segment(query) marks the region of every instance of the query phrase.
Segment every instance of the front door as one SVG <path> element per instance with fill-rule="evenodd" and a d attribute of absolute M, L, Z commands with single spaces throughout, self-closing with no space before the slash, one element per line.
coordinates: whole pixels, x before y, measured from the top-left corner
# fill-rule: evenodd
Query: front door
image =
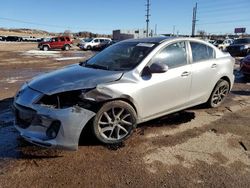
<path fill-rule="evenodd" d="M 138 99 L 142 117 L 140 118 L 146 119 L 150 119 L 151 116 L 159 116 L 166 113 L 183 107 L 187 104 L 190 92 L 191 80 L 191 66 L 188 62 L 186 46 L 187 46 L 186 42 L 179 42 L 168 45 L 164 48 L 158 53 L 152 59 L 149 64 L 158 63 L 163 63 L 167 65 L 169 69 L 166 73 L 154 73 L 149 77 L 141 77 L 140 91 L 138 94 Z"/>

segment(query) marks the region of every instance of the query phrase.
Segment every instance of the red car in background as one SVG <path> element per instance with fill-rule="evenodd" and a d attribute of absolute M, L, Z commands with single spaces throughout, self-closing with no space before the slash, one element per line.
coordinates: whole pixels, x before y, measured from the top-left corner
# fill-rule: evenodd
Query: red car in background
<path fill-rule="evenodd" d="M 250 77 L 250 55 L 247 56 L 241 60 L 240 66 L 240 70 L 244 76 L 249 77 Z"/>
<path fill-rule="evenodd" d="M 65 36 L 57 36 L 59 37 L 54 37 L 50 39 L 51 40 L 45 42 L 41 42 L 38 44 L 38 48 L 41 50 L 48 51 L 50 49 L 58 49 L 67 50 L 65 51 L 70 50 L 71 47 L 73 43 L 70 38 L 71 37 Z"/>

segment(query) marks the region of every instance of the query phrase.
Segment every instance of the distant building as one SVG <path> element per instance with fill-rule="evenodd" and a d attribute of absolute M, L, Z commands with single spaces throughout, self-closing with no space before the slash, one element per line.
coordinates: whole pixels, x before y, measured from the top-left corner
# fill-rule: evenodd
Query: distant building
<path fill-rule="evenodd" d="M 116 40 L 123 40 L 133 38 L 145 38 L 146 36 L 146 30 L 144 29 L 132 29 L 128 30 L 113 30 L 113 39 Z M 151 30 L 151 36 L 153 32 Z"/>

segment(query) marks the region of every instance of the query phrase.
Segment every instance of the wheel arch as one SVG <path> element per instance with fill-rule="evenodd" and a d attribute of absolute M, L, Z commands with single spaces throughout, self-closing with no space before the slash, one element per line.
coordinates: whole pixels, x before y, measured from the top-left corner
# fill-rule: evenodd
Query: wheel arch
<path fill-rule="evenodd" d="M 94 142 L 96 141 L 93 134 L 92 128 L 94 119 L 96 115 L 95 116 L 88 120 L 88 121 L 82 129 L 80 135 L 79 133 L 78 142 L 78 146 L 84 144 L 86 141 L 86 137 L 90 137 L 89 138 L 91 143 L 92 141 Z M 120 97 L 114 98 L 102 101 L 97 102 L 98 108 L 98 110 L 96 112 L 102 107 L 105 103 L 113 101 L 120 101 L 125 102 L 131 106 L 134 110 L 136 114 L 138 120 L 138 116 L 137 109 L 134 103 L 133 102 L 132 98 L 128 96 L 122 96 Z"/>
<path fill-rule="evenodd" d="M 224 76 L 220 78 L 217 82 L 215 86 L 215 88 L 219 80 L 224 80 L 228 82 L 229 83 L 229 87 L 230 89 L 232 84 L 228 76 Z"/>
<path fill-rule="evenodd" d="M 42 47 L 47 46 L 49 49 L 50 47 L 50 45 L 48 44 L 43 44 Z"/>

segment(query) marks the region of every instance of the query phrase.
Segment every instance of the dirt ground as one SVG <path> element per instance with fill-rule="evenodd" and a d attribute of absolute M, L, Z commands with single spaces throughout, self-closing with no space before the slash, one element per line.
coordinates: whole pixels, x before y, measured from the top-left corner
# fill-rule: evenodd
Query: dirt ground
<path fill-rule="evenodd" d="M 0 43 L 0 152 L 0 188 L 11 187 L 119 187 L 250 187 L 250 81 L 242 77 L 238 70 L 238 66 L 236 63 L 235 70 L 236 79 L 233 89 L 222 106 L 214 109 L 208 109 L 203 106 L 196 107 L 139 125 L 130 139 L 118 146 L 105 146 L 98 143 L 91 135 L 88 129 L 84 130 L 78 151 L 73 152 L 44 149 L 30 144 L 24 141 L 13 127 L 13 116 L 11 110 L 11 104 L 13 100 L 13 96 L 22 83 L 36 75 L 87 59 L 95 53 L 88 51 L 80 51 L 76 48 L 68 52 L 56 51 L 49 52 L 45 54 L 36 50 L 36 44 L 28 43 Z"/>

